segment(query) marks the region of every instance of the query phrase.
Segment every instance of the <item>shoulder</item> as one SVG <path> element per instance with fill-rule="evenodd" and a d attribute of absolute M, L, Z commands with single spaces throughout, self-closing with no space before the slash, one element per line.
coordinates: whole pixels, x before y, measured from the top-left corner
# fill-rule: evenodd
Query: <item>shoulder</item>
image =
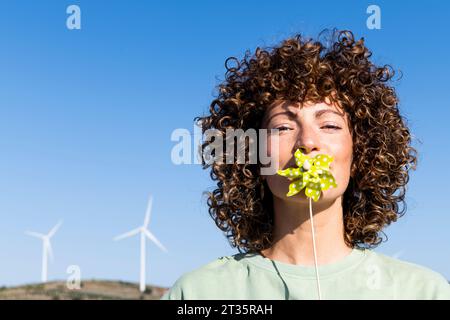
<path fill-rule="evenodd" d="M 165 300 L 192 299 L 203 299 L 214 298 L 217 292 L 223 294 L 227 287 L 232 285 L 232 282 L 236 282 L 240 277 L 246 273 L 246 269 L 244 265 L 241 261 L 245 256 L 245 254 L 235 254 L 237 255 L 223 256 L 218 258 L 192 271 L 185 273 L 177 280 L 169 291 L 161 298 Z"/>
<path fill-rule="evenodd" d="M 369 251 L 368 258 L 369 265 L 381 268 L 392 276 L 404 278 L 415 279 L 430 280 L 434 280 L 447 282 L 443 276 L 437 272 L 431 269 L 421 265 L 402 260 L 388 256 L 384 254 L 372 251 Z"/>
<path fill-rule="evenodd" d="M 427 267 L 413 263 L 401 260 L 373 251 L 369 251 L 368 258 L 366 266 L 371 269 L 372 274 L 376 275 L 378 273 L 382 276 L 387 283 L 391 283 L 395 287 L 399 298 L 430 299 L 450 299 L 450 286 L 448 281 L 439 273 Z"/>

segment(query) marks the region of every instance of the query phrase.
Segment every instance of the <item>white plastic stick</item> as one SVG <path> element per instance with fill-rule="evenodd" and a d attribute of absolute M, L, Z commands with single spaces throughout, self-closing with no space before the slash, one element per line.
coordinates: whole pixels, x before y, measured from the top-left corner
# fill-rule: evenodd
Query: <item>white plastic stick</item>
<path fill-rule="evenodd" d="M 317 258 L 315 240 L 315 235 L 313 219 L 312 208 L 312 198 L 309 198 L 310 218 L 311 224 L 312 238 L 313 246 L 314 260 L 316 277 L 318 294 L 319 300 L 322 300 L 320 285 L 319 273 L 318 271 Z"/>

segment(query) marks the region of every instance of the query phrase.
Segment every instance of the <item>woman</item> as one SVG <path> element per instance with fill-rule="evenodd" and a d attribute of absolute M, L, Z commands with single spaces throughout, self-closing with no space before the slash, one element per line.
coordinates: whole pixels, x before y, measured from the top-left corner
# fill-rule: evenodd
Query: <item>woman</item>
<path fill-rule="evenodd" d="M 370 250 L 382 242 L 382 229 L 406 212 L 404 197 L 410 169 L 416 169 L 416 151 L 411 146 L 411 135 L 398 110 L 398 100 L 394 88 L 387 84 L 394 74 L 388 66 L 378 67 L 369 60 L 371 53 L 364 45 L 364 38 L 356 42 L 350 30 L 333 33 L 332 45 L 328 47 L 319 42 L 297 36 L 283 41 L 280 46 L 265 50 L 258 48 L 253 56 L 246 55 L 240 62 L 231 57 L 227 61 L 226 79 L 219 87 L 219 96 L 211 103 L 209 115 L 198 118 L 204 130 L 215 129 L 225 134 L 226 129 L 277 129 L 278 146 L 267 145 L 269 153 L 278 155 L 277 168 L 284 169 L 294 166 L 296 149 L 312 158 L 323 153 L 333 157 L 330 170 L 338 186 L 322 192 L 318 201 L 312 204 L 313 220 L 310 211 L 310 201 L 303 191 L 291 197 L 286 196 L 290 181 L 281 175 L 261 175 L 262 164 L 214 162 L 203 166 L 211 169 L 211 177 L 217 181 L 217 189 L 209 195 L 208 204 L 210 214 L 219 228 L 226 233 L 231 245 L 238 248 L 241 253 L 220 258 L 181 277 L 162 299 L 450 299 L 450 285 L 441 275 L 427 268 L 395 259 Z M 234 60 L 237 64 L 231 68 L 228 63 Z M 211 142 L 207 141 L 203 146 L 204 151 Z"/>

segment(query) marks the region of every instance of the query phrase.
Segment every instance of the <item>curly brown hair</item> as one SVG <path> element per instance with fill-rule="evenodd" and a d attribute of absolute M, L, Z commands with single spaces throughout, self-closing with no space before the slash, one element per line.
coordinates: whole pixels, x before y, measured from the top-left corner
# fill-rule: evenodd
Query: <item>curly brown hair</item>
<path fill-rule="evenodd" d="M 253 56 L 248 49 L 243 59 L 231 57 L 225 61 L 226 72 L 224 81 L 218 85 L 218 96 L 210 103 L 209 114 L 194 119 L 202 128 L 203 133 L 209 129 L 215 129 L 225 136 L 226 129 L 241 129 L 260 128 L 266 108 L 276 101 L 281 100 L 318 103 L 328 99 L 342 107 L 349 116 L 353 147 L 352 176 L 343 197 L 344 237 L 346 244 L 351 247 L 376 247 L 382 240 L 383 228 L 396 220 L 406 212 L 405 192 L 410 169 L 416 169 L 417 160 L 416 151 L 411 145 L 410 132 L 398 109 L 399 100 L 393 87 L 388 85 L 395 73 L 390 65 L 376 66 L 370 60 L 372 53 L 364 46 L 364 37 L 356 42 L 351 31 L 332 31 L 331 45 L 325 46 L 321 41 L 303 38 L 300 34 L 284 39 L 279 46 L 262 49 L 258 47 Z M 273 195 L 259 173 L 261 164 L 216 162 L 203 164 L 203 168 L 211 168 L 210 177 L 218 183 L 214 192 L 207 192 L 209 213 L 217 225 L 226 235 L 232 247 L 237 247 L 240 252 L 257 252 L 271 246 L 273 225 Z M 212 141 L 205 141 L 201 146 L 204 151 Z"/>

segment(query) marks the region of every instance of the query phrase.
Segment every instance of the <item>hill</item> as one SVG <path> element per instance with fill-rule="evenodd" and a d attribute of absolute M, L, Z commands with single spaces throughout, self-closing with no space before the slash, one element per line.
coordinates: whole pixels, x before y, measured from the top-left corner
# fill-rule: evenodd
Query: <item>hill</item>
<path fill-rule="evenodd" d="M 11 299 L 17 299 L 26 300 L 30 299 L 35 300 L 102 300 L 110 299 L 117 300 L 127 299 L 152 300 L 159 299 L 169 289 L 155 286 L 147 286 L 146 292 L 142 294 L 139 291 L 138 284 L 120 281 L 89 280 L 81 282 L 81 288 L 72 290 L 68 289 L 65 282 L 56 281 L 43 284 L 32 284 L 14 287 L 0 287 L 0 300 Z"/>

